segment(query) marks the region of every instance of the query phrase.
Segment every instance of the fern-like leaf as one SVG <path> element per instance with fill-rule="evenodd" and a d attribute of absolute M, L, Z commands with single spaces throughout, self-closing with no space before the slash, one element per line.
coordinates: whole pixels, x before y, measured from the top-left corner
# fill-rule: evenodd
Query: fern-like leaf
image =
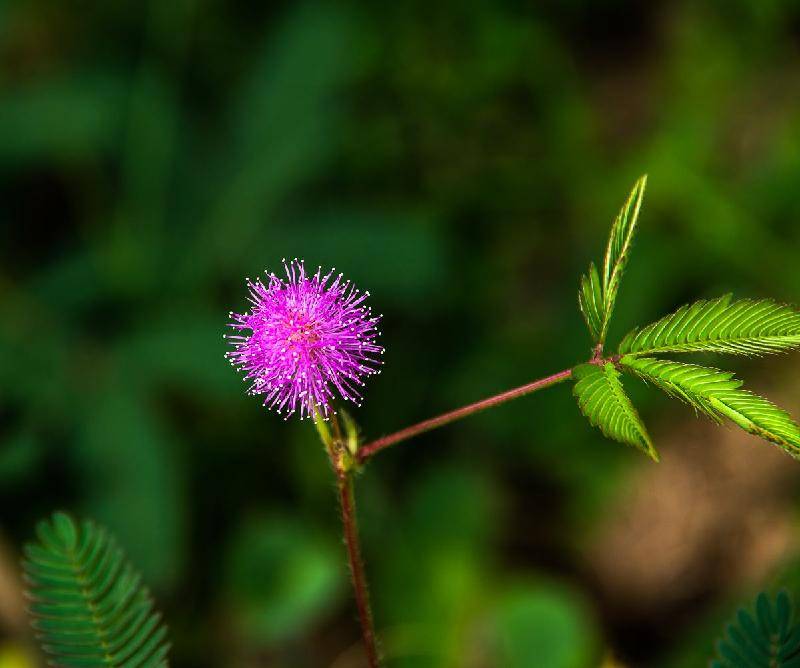
<path fill-rule="evenodd" d="M 726 625 L 725 634 L 716 644 L 717 656 L 711 663 L 711 668 L 800 668 L 800 625 L 795 621 L 790 596 L 784 591 L 780 591 L 774 602 L 763 591 L 756 599 L 753 612 L 743 607 L 738 610 L 736 618 Z"/>
<path fill-rule="evenodd" d="M 718 299 L 707 301 L 703 300 L 682 307 L 675 312 L 641 329 L 630 332 L 623 340 L 619 348 L 620 354 L 648 355 L 673 352 L 710 352 L 746 355 L 758 355 L 781 352 L 800 347 L 800 311 L 767 299 L 731 301 L 731 296 L 727 295 Z"/>
<path fill-rule="evenodd" d="M 582 276 L 579 294 L 579 304 L 594 342 L 602 345 L 605 340 L 616 299 L 622 274 L 627 262 L 646 185 L 647 179 L 646 175 L 638 179 L 612 226 L 602 268 L 602 277 L 593 263 L 586 275 Z"/>
<path fill-rule="evenodd" d="M 26 545 L 24 567 L 33 624 L 44 652 L 48 655 L 50 664 L 58 666 L 147 668 L 166 666 L 169 646 L 166 640 L 166 630 L 148 592 L 108 532 L 88 520 L 78 524 L 65 513 L 55 513 L 50 521 L 40 522 L 37 527 L 39 542 Z"/>
<path fill-rule="evenodd" d="M 647 181 L 647 176 L 643 175 L 636 182 L 626 202 L 614 222 L 611 232 L 605 256 L 603 268 L 603 287 L 605 307 L 605 319 L 603 325 L 603 338 L 604 338 L 615 302 L 622 274 L 627 262 L 634 235 Z"/>
<path fill-rule="evenodd" d="M 740 388 L 743 382 L 733 378 L 733 374 L 697 365 L 657 359 L 624 356 L 619 360 L 622 367 L 630 370 L 644 380 L 657 386 L 669 394 L 685 401 L 701 412 L 719 422 L 727 418 L 746 431 L 777 445 L 793 456 L 800 458 L 800 428 L 785 411 L 763 398 Z"/>
<path fill-rule="evenodd" d="M 657 462 L 658 457 L 643 423 L 636 410 L 625 393 L 620 378 L 621 374 L 612 363 L 607 363 L 602 366 L 591 364 L 580 365 L 573 370 L 573 376 L 576 381 L 573 390 L 581 410 L 592 425 L 598 427 L 607 437 L 638 448 Z"/>
<path fill-rule="evenodd" d="M 579 306 L 592 338 L 596 342 L 601 341 L 601 334 L 603 330 L 604 314 L 603 289 L 598 271 L 594 263 L 591 263 L 588 273 L 581 277 L 581 288 L 579 292 Z"/>

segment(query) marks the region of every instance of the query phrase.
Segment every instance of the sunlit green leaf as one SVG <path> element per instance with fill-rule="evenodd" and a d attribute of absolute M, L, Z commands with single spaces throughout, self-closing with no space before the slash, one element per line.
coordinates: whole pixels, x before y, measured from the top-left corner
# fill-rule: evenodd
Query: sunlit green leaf
<path fill-rule="evenodd" d="M 582 276 L 579 294 L 579 303 L 591 335 L 595 343 L 604 344 L 622 276 L 629 256 L 647 180 L 646 174 L 638 179 L 625 203 L 613 223 L 602 267 L 602 276 L 597 270 L 593 262 L 587 275 Z"/>
<path fill-rule="evenodd" d="M 746 355 L 758 355 L 783 352 L 800 347 L 800 311 L 768 299 L 758 300 L 742 300 L 731 303 L 731 296 L 727 295 L 715 300 L 700 301 L 682 307 L 675 312 L 641 329 L 630 332 L 623 340 L 618 350 L 622 354 L 648 355 L 670 352 L 710 352 Z"/>
<path fill-rule="evenodd" d="M 581 287 L 579 293 L 579 306 L 593 340 L 600 342 L 604 324 L 604 308 L 602 284 L 596 266 L 592 262 L 587 274 L 581 277 Z"/>
<path fill-rule="evenodd" d="M 607 437 L 638 448 L 657 462 L 658 456 L 642 421 L 623 389 L 620 378 L 621 374 L 612 363 L 606 363 L 601 366 L 593 364 L 580 365 L 574 369 L 573 374 L 576 381 L 573 390 L 581 410 L 592 425 L 598 427 Z"/>
<path fill-rule="evenodd" d="M 619 361 L 622 366 L 632 371 L 646 381 L 651 382 L 669 394 L 680 398 L 716 421 L 727 418 L 746 431 L 778 445 L 794 457 L 800 457 L 800 429 L 788 413 L 761 397 L 741 389 L 742 382 L 734 378 L 733 374 L 696 365 L 656 359 L 625 356 Z"/>
<path fill-rule="evenodd" d="M 629 256 L 648 176 L 644 175 L 638 179 L 612 226 L 603 266 L 604 321 L 601 340 L 604 340 L 610 318 L 613 311 L 622 274 Z"/>

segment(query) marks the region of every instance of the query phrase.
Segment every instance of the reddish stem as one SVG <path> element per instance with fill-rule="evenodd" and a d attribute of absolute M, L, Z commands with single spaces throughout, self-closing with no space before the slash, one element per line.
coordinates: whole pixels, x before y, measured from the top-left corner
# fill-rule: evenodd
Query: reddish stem
<path fill-rule="evenodd" d="M 387 447 L 481 411 L 561 382 L 570 378 L 573 370 L 568 369 L 560 372 L 454 410 L 411 426 L 389 435 L 377 439 L 361 447 L 358 453 L 358 461 L 362 463 L 379 451 Z"/>
<path fill-rule="evenodd" d="M 380 668 L 380 661 L 370 606 L 368 586 L 362 557 L 358 533 L 352 474 L 342 471 L 337 471 L 337 477 L 344 534 L 353 587 L 362 633 L 363 640 L 370 668 Z"/>

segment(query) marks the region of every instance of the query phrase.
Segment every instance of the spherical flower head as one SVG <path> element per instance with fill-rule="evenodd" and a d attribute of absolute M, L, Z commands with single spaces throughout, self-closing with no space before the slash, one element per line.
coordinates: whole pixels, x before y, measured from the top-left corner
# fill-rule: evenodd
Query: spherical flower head
<path fill-rule="evenodd" d="M 378 373 L 384 349 L 376 343 L 380 316 L 373 316 L 365 302 L 370 292 L 361 292 L 333 270 L 323 275 L 320 267 L 312 276 L 307 274 L 303 262 L 296 259 L 289 263 L 284 260 L 285 279 L 268 272 L 266 282 L 247 280 L 251 310 L 242 314 L 232 313 L 230 326 L 238 333 L 226 336 L 234 348 L 225 355 L 233 366 L 242 372 L 249 383 L 248 394 L 262 395 L 264 405 L 288 417 L 296 412 L 303 418 L 319 414 L 326 418 L 333 411 L 332 404 L 337 396 L 360 405 L 365 377 Z"/>

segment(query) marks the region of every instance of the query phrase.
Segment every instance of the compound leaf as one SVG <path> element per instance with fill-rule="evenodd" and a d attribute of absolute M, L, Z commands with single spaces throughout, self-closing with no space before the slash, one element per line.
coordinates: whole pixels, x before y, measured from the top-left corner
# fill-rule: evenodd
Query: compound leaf
<path fill-rule="evenodd" d="M 717 657 L 710 665 L 716 668 L 794 668 L 800 665 L 800 627 L 795 621 L 790 598 L 785 591 L 781 591 L 774 601 L 764 593 L 760 593 L 751 609 L 743 607 L 738 610 L 736 618 L 726 625 L 724 636 L 716 642 Z"/>
<path fill-rule="evenodd" d="M 768 299 L 731 301 L 731 295 L 726 295 L 718 299 L 708 301 L 703 300 L 687 305 L 640 330 L 635 330 L 626 335 L 619 347 L 620 354 L 637 355 L 648 355 L 671 352 L 712 352 L 754 356 L 781 352 L 800 347 L 800 311 Z"/>
<path fill-rule="evenodd" d="M 638 448 L 657 462 L 658 457 L 646 429 L 634 407 L 625 393 L 620 380 L 620 373 L 610 361 L 602 366 L 591 364 L 580 365 L 574 369 L 573 375 L 577 382 L 573 390 L 581 410 L 592 425 L 598 427 L 607 437 Z"/>
<path fill-rule="evenodd" d="M 74 667 L 95 666 L 152 668 L 166 666 L 169 647 L 166 628 L 161 622 L 161 615 L 154 611 L 151 597 L 111 536 L 103 529 L 88 520 L 78 524 L 67 514 L 58 512 L 48 521 L 40 522 L 37 528 L 39 542 L 26 544 L 24 567 L 33 624 L 43 650 L 49 657 L 51 665 Z"/>
<path fill-rule="evenodd" d="M 652 383 L 672 396 L 682 399 L 718 423 L 727 418 L 746 431 L 777 445 L 793 456 L 800 458 L 800 429 L 788 413 L 765 399 L 741 388 L 742 383 L 730 373 L 696 365 L 658 359 L 623 356 L 620 361 L 622 367 L 630 370 L 644 380 Z"/>
<path fill-rule="evenodd" d="M 579 303 L 591 335 L 595 343 L 604 344 L 621 279 L 629 255 L 648 176 L 644 175 L 638 179 L 612 226 L 602 268 L 602 277 L 593 263 L 587 275 L 582 276 L 579 294 Z"/>

